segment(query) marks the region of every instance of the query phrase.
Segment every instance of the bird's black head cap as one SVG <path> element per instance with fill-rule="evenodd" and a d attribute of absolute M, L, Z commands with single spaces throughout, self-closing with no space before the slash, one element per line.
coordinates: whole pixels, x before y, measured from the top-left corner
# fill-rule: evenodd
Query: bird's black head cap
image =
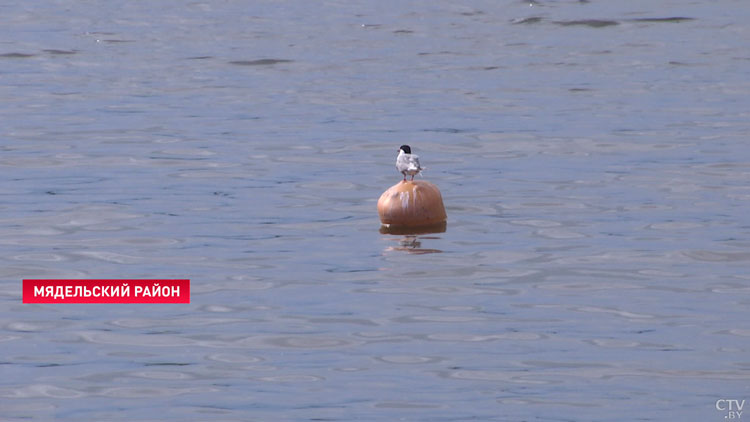
<path fill-rule="evenodd" d="M 400 148 L 400 150 L 402 150 L 407 154 L 411 154 L 411 149 L 409 145 L 402 145 Z"/>

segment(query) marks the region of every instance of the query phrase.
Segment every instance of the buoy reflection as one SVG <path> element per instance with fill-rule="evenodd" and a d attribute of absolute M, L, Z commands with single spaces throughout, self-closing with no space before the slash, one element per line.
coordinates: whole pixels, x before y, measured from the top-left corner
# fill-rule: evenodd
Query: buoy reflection
<path fill-rule="evenodd" d="M 386 252 L 393 251 L 397 251 L 406 252 L 412 254 L 418 254 L 441 253 L 444 251 L 432 248 L 422 248 L 422 239 L 437 239 L 437 237 L 429 237 L 413 235 L 408 235 L 398 240 L 398 246 L 391 246 L 385 249 Z"/>
<path fill-rule="evenodd" d="M 385 224 L 380 226 L 380 234 L 406 235 L 415 235 L 439 233 L 445 232 L 447 228 L 447 222 L 444 221 L 436 224 L 414 227 L 387 225 Z"/>
<path fill-rule="evenodd" d="M 423 241 L 428 240 L 436 240 L 441 238 L 437 236 L 427 236 L 430 234 L 441 233 L 445 232 L 447 226 L 446 221 L 436 225 L 419 227 L 397 227 L 385 225 L 381 226 L 380 231 L 381 234 L 399 235 L 404 236 L 398 239 L 394 239 L 398 244 L 398 246 L 390 246 L 385 249 L 386 252 L 393 251 L 400 251 L 415 254 L 443 253 L 443 251 L 439 249 L 423 247 Z"/>

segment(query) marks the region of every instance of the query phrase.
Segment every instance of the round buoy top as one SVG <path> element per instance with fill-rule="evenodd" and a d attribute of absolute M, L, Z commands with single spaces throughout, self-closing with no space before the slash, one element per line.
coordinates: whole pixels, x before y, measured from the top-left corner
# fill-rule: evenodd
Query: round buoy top
<path fill-rule="evenodd" d="M 437 186 L 427 181 L 401 181 L 384 192 L 378 202 L 378 211 L 382 224 L 392 227 L 400 227 L 404 228 L 415 227 L 422 227 L 443 224 L 447 218 L 441 194 Z"/>

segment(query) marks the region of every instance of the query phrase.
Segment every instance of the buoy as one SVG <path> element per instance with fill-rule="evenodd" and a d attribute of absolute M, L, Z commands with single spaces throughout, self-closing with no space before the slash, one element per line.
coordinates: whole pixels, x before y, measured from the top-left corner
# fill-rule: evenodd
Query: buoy
<path fill-rule="evenodd" d="M 441 194 L 437 186 L 427 181 L 409 181 L 403 180 L 385 191 L 379 198 L 377 206 L 381 222 L 385 228 L 398 232 L 413 229 L 421 229 L 418 231 L 435 228 L 435 231 L 445 231 L 447 215 L 443 203 Z"/>

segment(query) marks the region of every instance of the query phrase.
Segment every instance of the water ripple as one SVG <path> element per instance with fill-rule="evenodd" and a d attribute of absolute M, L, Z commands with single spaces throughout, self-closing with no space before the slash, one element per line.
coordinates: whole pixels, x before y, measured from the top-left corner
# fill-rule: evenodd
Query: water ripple
<path fill-rule="evenodd" d="M 114 398 L 142 398 L 171 397 L 189 394 L 205 394 L 219 392 L 218 388 L 201 387 L 189 388 L 152 387 L 113 387 L 111 388 L 100 388 L 95 390 L 93 394 L 99 396 Z"/>
<path fill-rule="evenodd" d="M 154 347 L 174 347 L 195 346 L 201 344 L 200 342 L 192 339 L 180 336 L 167 334 L 152 335 L 146 334 L 125 334 L 113 332 L 97 332 L 90 331 L 77 333 L 82 340 L 90 343 L 103 344 L 124 345 Z"/>
<path fill-rule="evenodd" d="M 539 340 L 547 337 L 541 334 L 526 332 L 510 332 L 508 333 L 492 334 L 484 335 L 461 333 L 437 333 L 424 336 L 429 340 L 436 341 L 459 342 L 479 342 L 502 341 L 508 340 L 515 341 L 515 340 L 526 341 Z"/>
<path fill-rule="evenodd" d="M 89 394 L 69 388 L 65 388 L 47 384 L 29 384 L 31 385 L 8 387 L 0 387 L 0 397 L 11 398 L 46 398 L 67 399 L 84 397 Z"/>

